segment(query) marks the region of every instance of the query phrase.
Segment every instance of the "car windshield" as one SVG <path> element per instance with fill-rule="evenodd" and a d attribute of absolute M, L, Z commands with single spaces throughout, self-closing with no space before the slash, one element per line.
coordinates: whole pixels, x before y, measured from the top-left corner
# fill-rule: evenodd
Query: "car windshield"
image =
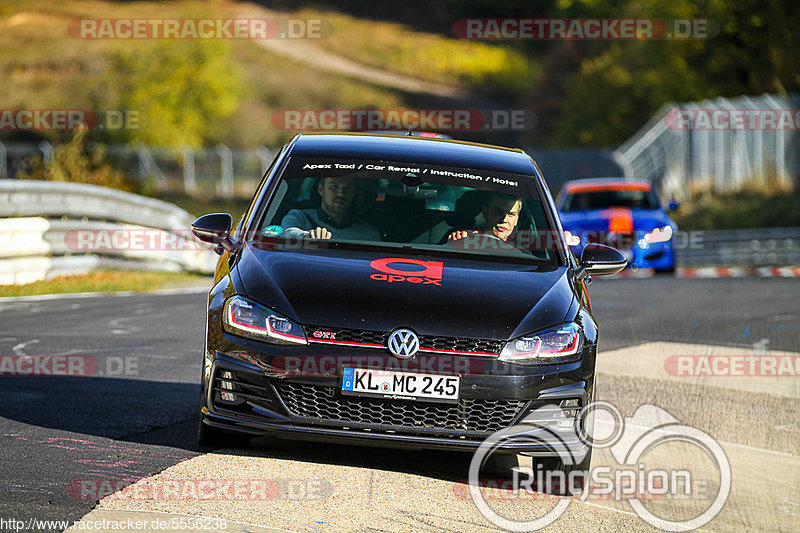
<path fill-rule="evenodd" d="M 659 204 L 650 188 L 630 188 L 596 189 L 596 190 L 568 193 L 564 200 L 561 211 L 565 212 L 603 209 L 617 207 L 637 209 L 659 209 Z"/>
<path fill-rule="evenodd" d="M 259 226 L 259 239 L 275 242 L 278 249 L 330 246 L 357 248 L 396 247 L 404 253 L 478 255 L 557 265 L 560 243 L 552 229 L 533 177 L 485 170 L 373 160 L 332 160 L 328 158 L 293 158 L 285 168 Z"/>

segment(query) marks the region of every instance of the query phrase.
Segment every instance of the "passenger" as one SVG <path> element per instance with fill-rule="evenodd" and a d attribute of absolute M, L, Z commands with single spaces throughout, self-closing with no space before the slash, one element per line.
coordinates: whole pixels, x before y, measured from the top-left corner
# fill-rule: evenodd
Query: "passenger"
<path fill-rule="evenodd" d="M 494 237 L 505 242 L 517 226 L 522 205 L 522 198 L 498 193 L 492 195 L 482 208 L 482 212 L 485 224 L 483 229 L 475 230 L 455 230 L 447 237 L 450 242 L 462 240 L 470 236 L 479 234 Z"/>
<path fill-rule="evenodd" d="M 283 235 L 289 238 L 331 239 L 331 238 L 356 240 L 381 241 L 381 233 L 373 224 L 353 214 L 351 210 L 356 193 L 356 182 L 354 178 L 329 177 L 320 179 L 317 184 L 317 191 L 321 198 L 321 206 L 317 209 L 292 209 L 283 218 L 281 224 L 285 229 Z"/>

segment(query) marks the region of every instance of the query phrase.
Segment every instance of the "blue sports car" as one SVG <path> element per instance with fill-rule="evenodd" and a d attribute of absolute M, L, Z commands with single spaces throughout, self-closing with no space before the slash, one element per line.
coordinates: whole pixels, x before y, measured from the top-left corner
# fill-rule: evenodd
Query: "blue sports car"
<path fill-rule="evenodd" d="M 622 178 L 596 178 L 569 181 L 564 184 L 557 202 L 567 242 L 578 258 L 587 242 L 607 244 L 622 251 L 633 268 L 652 268 L 659 272 L 674 272 L 676 263 L 673 242 L 678 227 L 667 213 L 649 182 Z M 670 202 L 670 210 L 677 208 L 677 202 Z"/>

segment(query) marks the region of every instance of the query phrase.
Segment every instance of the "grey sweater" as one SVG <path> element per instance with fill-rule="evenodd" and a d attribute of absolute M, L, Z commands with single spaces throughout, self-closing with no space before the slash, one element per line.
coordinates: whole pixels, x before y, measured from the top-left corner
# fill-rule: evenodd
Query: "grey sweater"
<path fill-rule="evenodd" d="M 281 225 L 284 229 L 283 237 L 296 239 L 305 237 L 311 230 L 317 227 L 324 227 L 330 231 L 334 239 L 380 241 L 381 235 L 378 229 L 373 225 L 365 220 L 358 217 L 351 217 L 344 226 L 338 228 L 334 226 L 329 216 L 320 210 L 316 209 L 292 209 L 282 219 Z"/>

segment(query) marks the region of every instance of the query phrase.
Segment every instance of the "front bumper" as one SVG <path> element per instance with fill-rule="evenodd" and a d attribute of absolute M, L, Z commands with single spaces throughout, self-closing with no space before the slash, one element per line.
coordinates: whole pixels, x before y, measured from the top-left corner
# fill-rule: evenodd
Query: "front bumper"
<path fill-rule="evenodd" d="M 584 357 L 572 363 L 534 367 L 522 367 L 479 358 L 457 358 L 470 369 L 461 373 L 461 394 L 457 404 L 342 396 L 340 365 L 315 372 L 303 372 L 301 363 L 294 373 L 278 362 L 289 356 L 284 353 L 266 354 L 227 344 L 224 352 L 215 350 L 205 363 L 209 366 L 204 373 L 201 421 L 208 426 L 255 436 L 266 435 L 284 439 L 415 449 L 433 449 L 472 452 L 493 432 L 522 423 L 538 408 L 567 399 L 577 399 L 582 407 L 592 397 L 595 345 L 584 346 Z M 548 447 L 531 438 L 507 441 L 496 451 L 508 453 L 546 452 Z M 315 359 L 331 356 L 352 365 L 353 351 L 324 347 Z M 380 367 L 395 358 L 365 350 L 364 364 L 372 368 Z M 578 456 L 585 452 L 585 445 L 575 437 L 573 432 L 566 432 L 562 444 Z M 281 348 L 275 352 L 296 352 L 305 348 Z"/>

